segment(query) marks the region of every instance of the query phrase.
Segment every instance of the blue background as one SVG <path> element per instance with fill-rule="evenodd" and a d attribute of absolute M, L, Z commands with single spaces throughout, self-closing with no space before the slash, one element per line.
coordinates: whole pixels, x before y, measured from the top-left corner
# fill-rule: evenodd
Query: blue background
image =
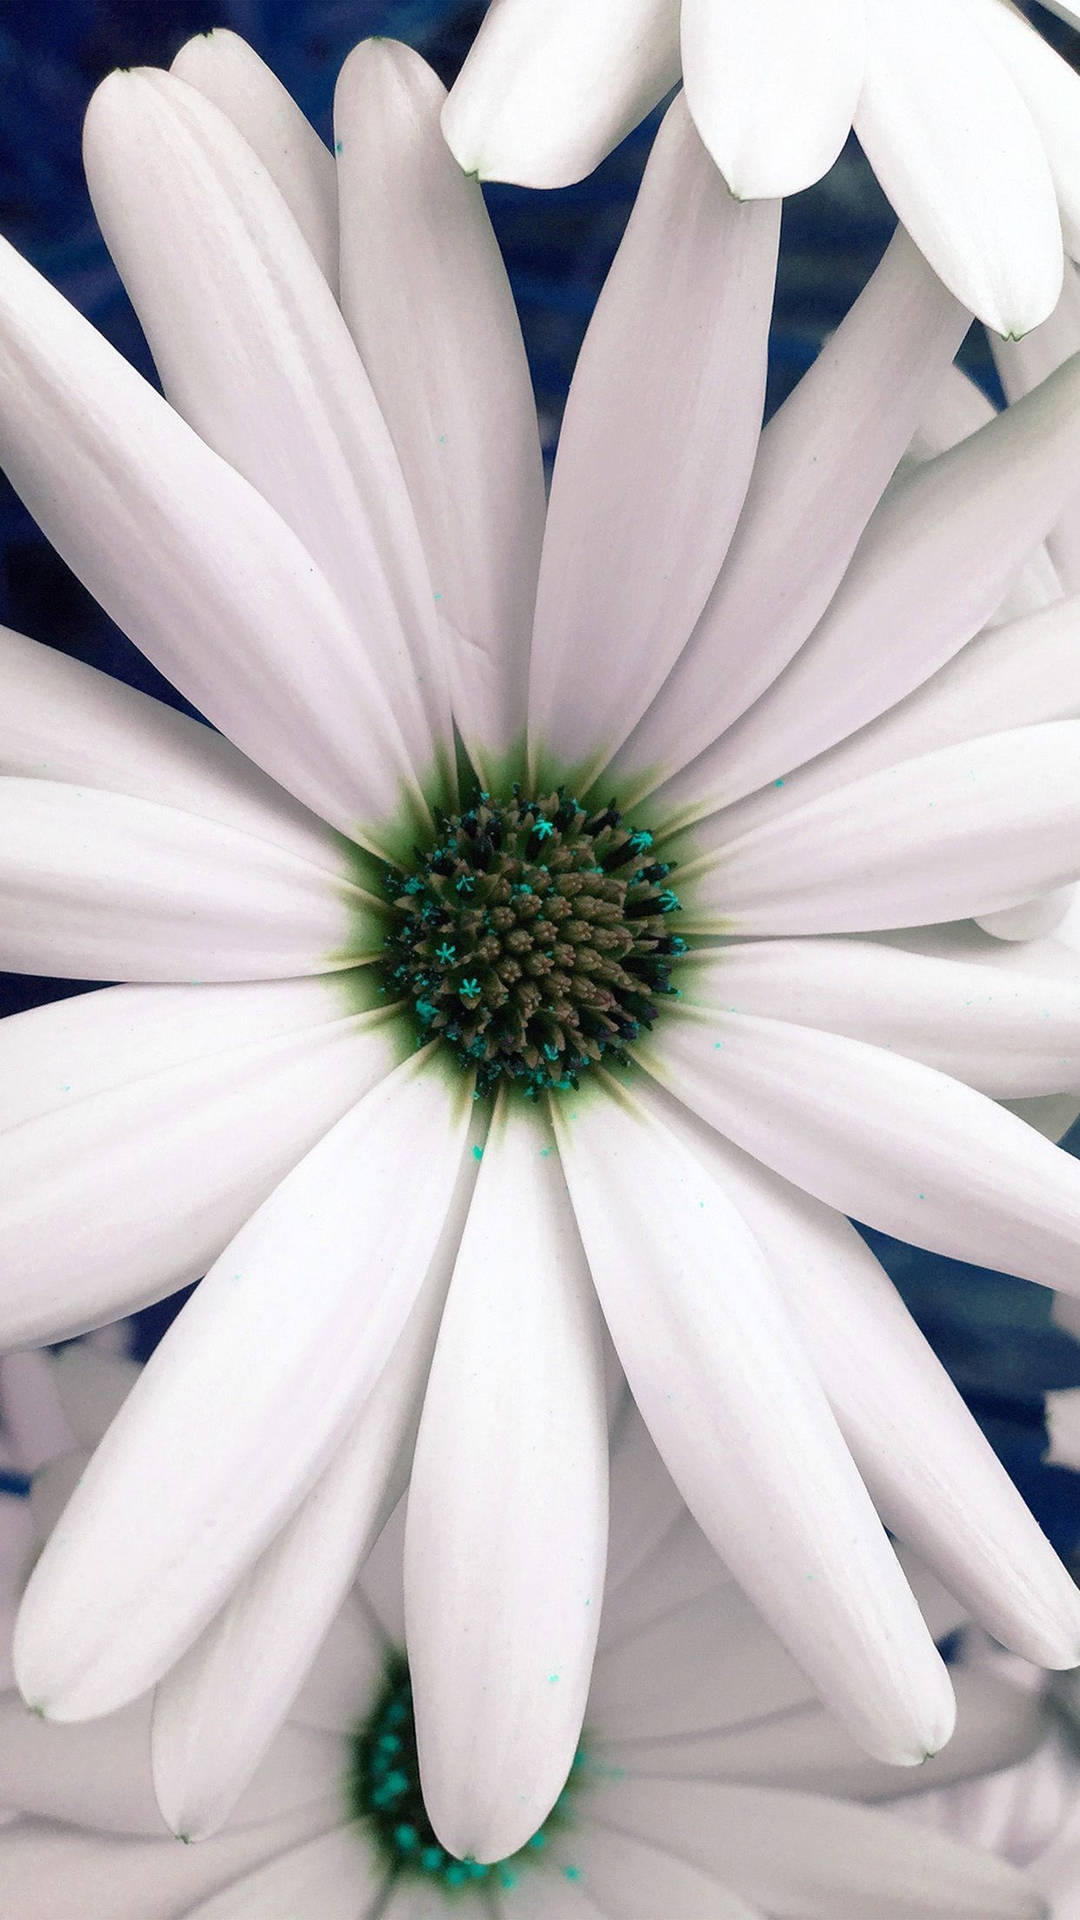
<path fill-rule="evenodd" d="M 133 0 L 28 0 L 0 25 L 0 228 L 148 377 L 154 377 L 142 336 L 95 227 L 82 176 L 79 145 L 84 108 L 96 83 L 116 65 L 168 64 L 186 37 L 214 26 L 229 26 L 252 42 L 327 137 L 334 78 L 351 45 L 370 32 L 393 34 L 420 49 L 450 84 L 485 10 L 472 0 Z M 866 1234 L 1061 1552 L 1073 1554 L 1080 1539 L 1080 1480 L 1043 1464 L 1042 1395 L 1047 1388 L 1080 1385 L 1080 1347 L 1052 1326 L 1043 1289 L 936 1258 L 870 1233 Z M 519 305 L 549 456 L 580 339 L 627 217 L 656 120 L 639 129 L 589 180 L 550 195 L 497 186 L 486 194 Z M 890 212 L 853 139 L 826 180 L 786 204 L 776 309 L 770 347 L 769 410 L 785 396 L 852 301 L 883 251 L 893 224 Z M 106 618 L 50 548 L 0 476 L 0 619 L 179 706 L 184 704 Z M 0 974 L 0 1013 L 11 1012 L 84 989 L 86 985 Z M 999 396 L 985 340 L 975 327 L 964 348 L 964 362 L 995 399 Z M 140 1316 L 140 1350 L 148 1352 L 177 1310 L 182 1295 Z M 1028 9 L 1053 42 L 1077 64 L 1078 36 L 1035 5 Z"/>

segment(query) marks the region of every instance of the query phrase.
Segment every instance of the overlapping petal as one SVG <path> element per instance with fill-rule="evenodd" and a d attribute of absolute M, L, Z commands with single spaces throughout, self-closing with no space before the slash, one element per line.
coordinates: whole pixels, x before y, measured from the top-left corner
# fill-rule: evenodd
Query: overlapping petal
<path fill-rule="evenodd" d="M 387 696 L 418 773 L 428 775 L 433 754 L 449 747 L 448 693 L 426 566 L 405 481 L 385 422 L 332 293 L 272 178 L 231 122 L 196 89 L 149 67 L 110 75 L 91 99 L 84 127 L 84 159 L 98 221 L 141 320 L 169 401 L 211 447 L 257 488 L 301 541 L 350 617 L 360 649 Z"/>
<path fill-rule="evenodd" d="M 530 751 L 538 768 L 555 762 L 587 785 L 644 711 L 691 633 L 722 563 L 749 481 L 763 404 L 768 322 L 778 238 L 778 204 L 734 202 L 701 145 L 680 98 L 662 123 L 628 227 L 591 321 L 569 394 L 552 485 L 539 580 L 529 694 Z"/>
<path fill-rule="evenodd" d="M 385 1015 L 354 1011 L 371 1002 L 364 976 L 342 976 L 341 982 L 265 983 L 255 987 L 121 988 L 28 1011 L 0 1027 L 4 1130 L 0 1138 L 4 1291 L 0 1324 L 5 1345 L 57 1339 L 117 1317 L 196 1279 L 302 1155 L 373 1085 L 394 1069 L 409 1041 Z M 100 1231 L 103 1211 L 111 1223 L 107 1236 Z"/>
<path fill-rule="evenodd" d="M 342 218 L 342 307 L 394 440 L 424 543 L 457 724 L 478 768 L 493 782 L 524 737 L 528 653 L 545 505 L 536 411 L 517 315 L 479 186 L 461 172 L 441 137 L 438 115 L 446 91 L 421 57 L 395 42 L 368 40 L 355 49 L 339 76 L 334 105 Z"/>
<path fill-rule="evenodd" d="M 534 187 L 564 186 L 584 176 L 656 104 L 679 77 L 679 0 L 494 0 L 465 62 L 443 114 L 444 135 L 462 168 L 482 179 L 507 180 Z"/>
<path fill-rule="evenodd" d="M 17 1629 L 15 1659 L 23 1694 L 54 1717 L 79 1720 L 108 1710 L 157 1680 L 212 1618 L 241 1574 L 317 1480 L 378 1379 L 424 1284 L 457 1176 L 468 1115 L 468 1092 L 421 1054 L 360 1101 L 298 1165 L 232 1241 L 152 1359 L 93 1459 L 31 1579 Z M 426 1181 L 402 1206 L 396 1179 L 406 1148 L 425 1157 Z M 131 1512 L 142 1515 L 133 1534 Z"/>
<path fill-rule="evenodd" d="M 187 84 L 199 90 L 232 121 L 274 179 L 332 290 L 336 291 L 338 276 L 338 234 L 336 178 L 333 157 L 285 88 L 249 44 L 226 28 L 195 35 L 180 48 L 170 70 Z"/>
<path fill-rule="evenodd" d="M 864 0 L 758 0 L 752 5 L 716 5 L 714 0 L 682 0 L 680 37 L 687 101 L 700 135 L 732 190 L 741 199 L 783 196 L 811 185 L 833 164 L 848 137 L 862 84 L 866 33 Z"/>
<path fill-rule="evenodd" d="M 854 125 L 872 166 L 900 219 L 945 283 L 988 326 L 1005 335 L 1020 335 L 1046 318 L 1058 298 L 1062 275 L 1062 242 L 1053 180 L 1041 137 L 1007 66 L 972 24 L 959 0 L 865 0 L 867 21 L 866 67 Z"/>
<path fill-rule="evenodd" d="M 553 1113 L 571 1196 L 601 1304 L 636 1401 L 687 1504 L 726 1563 L 839 1716 L 871 1752 L 911 1765 L 946 1741 L 953 1725 L 951 1695 L 943 1668 L 794 1331 L 759 1246 L 741 1216 L 703 1164 L 653 1115 L 611 1081 Z M 802 1489 L 808 1479 L 816 1490 L 811 1508 Z M 792 1458 L 801 1461 L 798 1482 L 789 1472 Z"/>
<path fill-rule="evenodd" d="M 584 1713 L 602 1599 L 607 1526 L 607 1433 L 599 1315 L 551 1133 L 538 1116 L 501 1103 L 492 1123 L 436 1346 L 413 1465 L 406 1536 L 406 1625 L 425 1801 L 436 1833 L 457 1856 L 492 1862 L 517 1852 L 545 1820 L 570 1771 Z"/>
<path fill-rule="evenodd" d="M 11 248 L 4 246 L 0 305 L 0 461 L 38 521 L 84 584 L 163 672 L 244 751 L 322 817 L 384 850 L 377 828 L 392 816 L 427 817 L 415 767 L 362 632 L 292 530 L 249 483 L 206 445 L 147 383 Z"/>

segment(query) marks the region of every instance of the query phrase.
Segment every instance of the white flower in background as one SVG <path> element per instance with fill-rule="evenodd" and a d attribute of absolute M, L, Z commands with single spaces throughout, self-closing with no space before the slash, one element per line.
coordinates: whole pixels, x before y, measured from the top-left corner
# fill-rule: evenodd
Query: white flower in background
<path fill-rule="evenodd" d="M 441 1911 L 510 1920 L 750 1920 L 809 1913 L 821 1920 L 1037 1920 L 1040 1897 L 1021 1872 L 867 1804 L 895 1791 L 896 1771 L 866 1759 L 814 1700 L 806 1681 L 724 1572 L 680 1502 L 637 1417 L 623 1406 L 613 1447 L 612 1563 L 585 1731 L 552 1815 L 514 1857 L 484 1865 L 453 1859 L 433 1833 L 420 1795 L 411 1693 L 403 1639 L 401 1524 L 393 1520 L 326 1636 L 307 1684 L 223 1832 L 186 1848 L 165 1832 L 150 1785 L 150 1700 L 86 1726 L 57 1727 L 30 1715 L 16 1693 L 0 1694 L 0 1876 L 9 1920 L 262 1920 L 430 1920 Z M 955 1780 L 1028 1754 L 1041 1732 L 1040 1703 L 980 1672 L 959 1676 L 959 1732 L 947 1752 L 904 1782 Z M 952 1631 L 959 1611 L 934 1581 L 915 1575 L 934 1632 Z M 83 1357 L 66 1364 L 60 1397 L 86 1404 Z M 56 1464 L 34 1483 L 35 1518 L 47 1529 Z"/>
<path fill-rule="evenodd" d="M 135 982 L 17 1016 L 2 1029 L 3 1344 L 38 1344 L 130 1311 L 208 1270 L 93 1458 L 30 1582 L 16 1643 L 25 1697 L 57 1720 L 107 1714 L 155 1684 L 155 1783 L 173 1828 L 206 1833 L 229 1811 L 287 1712 L 329 1621 L 412 1469 L 405 1598 L 426 1798 L 442 1844 L 486 1862 L 512 1854 L 549 1813 L 576 1750 L 594 1650 L 606 1544 L 608 1447 L 601 1312 L 650 1431 L 703 1531 L 848 1729 L 878 1757 L 912 1764 L 949 1736 L 951 1688 L 877 1514 L 1001 1640 L 1051 1666 L 1080 1657 L 1078 1595 L 846 1214 L 940 1252 L 1080 1290 L 1080 1168 L 1004 1105 L 1072 1093 L 1080 1083 L 1080 1004 L 1072 961 L 1040 971 L 973 928 L 922 938 L 910 929 L 1009 909 L 1077 878 L 1080 774 L 1075 600 L 992 625 L 1033 549 L 1062 522 L 1080 447 L 1080 366 L 1072 362 L 986 429 L 888 485 L 968 323 L 903 234 L 798 390 L 760 432 L 778 206 L 732 201 L 679 102 L 670 112 L 578 363 L 545 520 L 535 416 L 517 324 L 481 200 L 439 137 L 442 89 L 416 56 L 387 42 L 358 48 L 338 84 L 336 165 L 250 50 L 221 33 L 185 47 L 174 73 L 114 74 L 92 102 L 85 145 L 95 207 L 151 343 L 169 400 L 162 400 L 9 248 L 0 278 L 0 455 L 26 501 L 79 576 L 221 735 L 14 634 L 0 649 L 0 961 L 20 969 Z"/>
<path fill-rule="evenodd" d="M 734 193 L 743 200 L 786 195 L 816 182 L 837 158 L 852 126 L 900 219 L 947 286 L 988 325 L 1007 335 L 1022 334 L 1049 315 L 1061 285 L 1062 239 L 1073 258 L 1080 252 L 1080 80 L 1007 0 L 493 0 L 442 116 L 445 133 L 463 168 L 481 177 L 551 188 L 582 178 L 682 77 L 696 128 Z M 1075 10 L 1060 5 L 1062 17 L 1077 22 Z"/>
<path fill-rule="evenodd" d="M 1015 1714 L 1022 1714 L 1021 1700 L 1043 1701 L 1044 1733 L 1032 1753 L 1008 1766 L 995 1765 L 980 1776 L 972 1769 L 968 1777 L 910 1796 L 896 1806 L 896 1812 L 993 1852 L 1024 1870 L 1044 1896 L 1049 1920 L 1076 1920 L 1080 1910 L 1080 1759 L 1078 1751 L 1080 1697 L 1075 1674 L 1057 1677 L 1047 1686 L 1047 1676 L 995 1648 L 980 1635 L 969 1632 L 963 1636 L 959 1684 L 970 1684 L 967 1676 L 976 1670 L 995 1679 L 999 1688 L 1012 1690 Z M 1007 1723 L 1010 1709 L 1001 1701 L 1002 1718 Z"/>

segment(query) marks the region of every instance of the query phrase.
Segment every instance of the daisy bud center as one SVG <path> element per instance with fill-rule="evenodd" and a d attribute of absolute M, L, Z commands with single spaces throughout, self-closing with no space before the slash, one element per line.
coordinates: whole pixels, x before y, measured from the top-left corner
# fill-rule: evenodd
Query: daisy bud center
<path fill-rule="evenodd" d="M 368 1719 L 354 1732 L 347 1792 L 350 1816 L 363 1823 L 391 1876 L 407 1874 L 452 1890 L 486 1885 L 507 1888 L 514 1886 L 521 1868 L 542 1854 L 551 1833 L 566 1826 L 568 1805 L 585 1755 L 578 1749 L 567 1784 L 547 1822 L 512 1859 L 489 1864 L 455 1858 L 440 1844 L 429 1821 L 422 1798 L 410 1678 L 405 1655 L 395 1655 L 388 1663 L 383 1685 Z"/>
<path fill-rule="evenodd" d="M 439 816 L 436 844 L 416 851 L 412 869 L 387 868 L 392 924 L 386 943 L 387 990 L 410 999 L 421 1039 L 443 1038 L 486 1093 L 505 1075 L 534 1096 L 544 1089 L 576 1086 L 581 1072 L 602 1058 L 625 1062 L 627 1046 L 653 1024 L 661 998 L 672 992 L 670 968 L 687 946 L 670 928 L 681 902 L 669 883 L 670 864 L 651 858 L 652 834 L 625 824 L 613 805 L 591 814 L 562 788 L 534 800 L 515 787 L 506 801 L 482 791 L 467 812 Z"/>

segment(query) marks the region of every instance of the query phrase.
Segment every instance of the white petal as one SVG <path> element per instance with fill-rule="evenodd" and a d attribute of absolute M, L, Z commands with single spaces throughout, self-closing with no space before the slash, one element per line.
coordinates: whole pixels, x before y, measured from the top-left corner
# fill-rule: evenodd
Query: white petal
<path fill-rule="evenodd" d="M 897 1763 L 912 1764 L 947 1740 L 953 1719 L 949 1682 L 800 1345 L 758 1245 L 736 1209 L 688 1147 L 611 1081 L 554 1113 L 567 1179 L 593 1276 L 634 1397 L 689 1507 L 727 1565 L 845 1724 L 869 1750 Z M 725 1283 L 714 1284 L 719 1262 Z"/>
<path fill-rule="evenodd" d="M 227 115 L 259 157 L 282 194 L 332 290 L 336 290 L 338 269 L 337 197 L 334 158 L 286 90 L 254 50 L 234 32 L 221 28 L 195 36 L 183 45 L 171 64 L 171 71 L 189 85 L 195 87 Z"/>
<path fill-rule="evenodd" d="M 702 825 L 690 845 L 714 840 L 713 848 L 679 867 L 686 930 L 748 934 L 872 931 L 976 916 L 1017 904 L 1076 879 L 1080 864 L 1080 722 L 1072 720 L 1022 727 L 939 750 L 872 773 L 725 843 L 722 814 Z"/>
<path fill-rule="evenodd" d="M 901 10 L 890 0 L 866 0 L 868 31 L 865 77 L 854 129 L 896 213 L 946 284 L 986 324 L 1002 334 L 1021 334 L 1045 319 L 1059 297 L 1062 269 L 1061 236 L 1053 181 L 1040 136 L 1011 75 L 954 0 L 908 0 Z"/>
<path fill-rule="evenodd" d="M 0 628 L 0 770 L 5 774 L 115 792 L 176 807 L 266 840 L 338 876 L 343 870 L 338 837 L 242 755 L 222 735 L 84 663 L 5 628 Z"/>
<path fill-rule="evenodd" d="M 920 1246 L 969 1262 L 1078 1292 L 1077 1248 L 1080 1243 L 1080 1165 L 988 1098 L 920 1064 L 863 1043 L 775 1021 L 728 1013 L 716 1018 L 672 1011 L 665 1018 L 661 1037 L 637 1048 L 647 1067 L 687 1105 L 747 1152 L 838 1211 Z"/>
<path fill-rule="evenodd" d="M 839 1033 L 916 1058 L 997 1098 L 1014 1098 L 1080 1088 L 1080 979 L 1075 968 L 1063 966 L 1056 975 L 1025 966 L 1023 948 L 1015 952 L 974 933 L 956 959 L 923 954 L 869 941 L 836 939 L 738 943 L 707 954 L 701 949 L 682 976 L 684 1001 L 718 1009 L 729 1008 Z"/>
<path fill-rule="evenodd" d="M 705 765 L 687 775 L 704 792 L 732 800 L 798 766 L 875 718 L 917 688 L 965 645 L 994 613 L 1023 559 L 1047 532 L 1074 490 L 1080 438 L 1080 356 L 1030 395 L 955 448 L 911 471 L 889 491 L 869 523 L 843 580 L 817 629 L 780 678 L 714 747 Z"/>
<path fill-rule="evenodd" d="M 385 1650 L 384 1636 L 355 1601 L 345 1622 L 339 1610 L 360 1563 L 389 1518 L 407 1483 L 421 1400 L 451 1272 L 475 1179 L 476 1161 L 465 1156 L 431 1271 L 384 1371 L 320 1479 L 235 1589 L 225 1607 L 157 1688 L 153 1727 L 153 1767 L 158 1800 L 172 1829 L 200 1839 L 220 1825 L 289 1711 L 314 1659 L 301 1717 L 308 1719 L 322 1701 L 316 1724 L 326 1725 L 325 1680 L 318 1675 L 347 1639 L 350 1672 L 346 1683 L 336 1676 L 334 1730 L 345 1731 L 373 1696 Z M 324 1645 L 329 1630 L 335 1645 Z"/>
<path fill-rule="evenodd" d="M 343 67 L 334 100 L 342 215 L 342 306 L 395 442 L 423 538 L 451 680 L 456 721 L 477 766 L 494 774 L 524 734 L 528 650 L 545 507 L 536 409 L 516 311 L 479 185 L 460 171 L 440 134 L 439 112 L 446 90 L 418 54 L 392 41 L 369 39 L 357 48 Z"/>
<path fill-rule="evenodd" d="M 911 1920 L 934 1915 L 947 1920 L 1040 1920 L 1044 1907 L 1030 1882 L 1013 1868 L 974 1849 L 890 1815 L 823 1797 L 710 1782 L 625 1779 L 597 1787 L 595 1797 L 596 1814 L 619 1830 L 660 1845 L 728 1883 L 771 1915 L 796 1916 L 802 1920 Z"/>
<path fill-rule="evenodd" d="M 655 1920 L 661 1913 L 666 1920 L 757 1920 L 763 1918 L 737 1894 L 668 1850 L 651 1845 L 624 1831 L 616 1832 L 594 1821 L 556 1839 L 555 1866 L 570 1871 L 599 1906 L 594 1910 L 621 1920 Z M 512 1895 L 506 1901 L 507 1920 L 516 1912 Z"/>
<path fill-rule="evenodd" d="M 444 133 L 462 169 L 483 179 L 507 180 L 534 187 L 563 186 L 583 177 L 623 138 L 679 78 L 678 0 L 538 0 L 494 0 L 451 93 L 443 118 Z"/>
<path fill-rule="evenodd" d="M 84 125 L 84 159 L 95 213 L 148 339 L 166 395 L 206 442 L 259 490 L 303 543 L 354 622 L 356 641 L 388 696 L 420 775 L 427 775 L 433 739 L 445 753 L 448 733 L 447 697 L 427 572 L 408 495 L 390 435 L 336 302 L 273 180 L 231 122 L 205 96 L 171 76 L 148 68 L 109 74 L 92 97 Z"/>
<path fill-rule="evenodd" d="M 777 203 L 735 203 L 701 145 L 680 97 L 669 111 L 654 146 L 633 214 L 588 329 L 572 382 L 556 461 L 540 575 L 529 696 L 530 741 L 540 761 L 581 769 L 583 787 L 637 722 L 689 636 L 716 578 L 744 498 L 759 432 L 778 227 Z"/>
<path fill-rule="evenodd" d="M 1011 728 L 1080 716 L 1080 596 L 1074 596 L 982 632 L 906 699 L 824 753 L 725 810 L 715 827 L 728 839 L 866 775 L 936 749 L 995 732 L 1005 720 Z M 662 798 L 679 810 L 681 802 L 698 803 L 693 768 L 665 788 Z M 721 756 L 717 753 L 710 762 L 722 776 Z"/>
<path fill-rule="evenodd" d="M 113 1836 L 71 1831 L 46 1822 L 23 1822 L 0 1833 L 0 1876 L 14 1916 L 32 1915 L 34 1920 L 87 1920 L 88 1914 L 108 1914 L 108 1920 L 189 1920 L 193 1904 L 283 1849 L 333 1827 L 340 1819 L 339 1807 L 335 1804 L 303 1812 L 270 1828 L 250 1829 L 224 1836 L 199 1846 L 183 1847 L 170 1836 L 160 1840 L 120 1840 Z"/>
<path fill-rule="evenodd" d="M 206 445 L 72 307 L 5 243 L 0 291 L 0 460 L 40 525 L 84 584 L 163 672 L 257 763 L 335 826 L 381 840 L 371 826 L 401 812 L 403 800 L 425 814 L 405 740 L 361 633 L 291 529 L 253 488 Z"/>
<path fill-rule="evenodd" d="M 963 0 L 974 30 L 986 37 L 1008 71 L 1013 84 L 1027 106 L 1043 145 L 1057 194 L 1066 248 L 1075 257 L 1080 245 L 1080 78 L 1066 59 L 1053 50 L 1020 14 L 1008 7 L 979 0 Z"/>
<path fill-rule="evenodd" d="M 998 1639 L 1041 1666 L 1070 1666 L 1080 1653 L 1080 1596 L 881 1267 L 844 1217 L 770 1174 L 708 1129 L 690 1121 L 688 1138 L 756 1235 L 785 1296 L 789 1311 L 876 1507 L 890 1530 L 922 1555 L 952 1594 Z"/>
<path fill-rule="evenodd" d="M 369 1920 L 379 1907 L 378 1896 L 386 1875 L 363 1829 L 353 1824 L 344 1824 L 300 1847 L 283 1853 L 254 1872 L 243 1877 L 207 1901 L 185 1912 L 182 1920 L 295 1920 L 302 1914 L 309 1920 Z"/>
<path fill-rule="evenodd" d="M 755 5 L 716 5 L 714 0 L 682 0 L 681 51 L 688 104 L 700 134 L 733 192 L 741 199 L 784 196 L 816 182 L 836 160 L 850 131 L 862 80 L 865 49 L 865 11 L 861 0 L 818 0 L 810 8 L 801 0 L 755 0 Z"/>
<path fill-rule="evenodd" d="M 868 1801 L 895 1799 L 1021 1761 L 1045 1735 L 1047 1723 L 1041 1700 L 992 1675 L 961 1666 L 950 1669 L 957 1700 L 957 1731 L 944 1749 L 916 1769 L 899 1770 L 868 1758 L 819 1703 L 774 1715 L 764 1713 L 722 1733 L 604 1742 L 594 1751 L 598 1761 L 633 1775 L 723 1780 L 806 1791 Z"/>
<path fill-rule="evenodd" d="M 298 1165 L 227 1248 L 154 1355 L 96 1454 L 30 1580 L 16 1637 L 16 1668 L 25 1696 L 59 1719 L 91 1717 L 133 1696 L 160 1677 L 221 1606 L 235 1582 L 320 1476 L 385 1365 L 424 1281 L 453 1190 L 470 1106 L 467 1083 L 420 1054 L 362 1100 Z M 401 1167 L 422 1167 L 423 1179 L 407 1206 L 401 1204 Z"/>
<path fill-rule="evenodd" d="M 607 1529 L 607 1429 L 598 1310 L 551 1133 L 540 1116 L 502 1101 L 496 1109 L 451 1284 L 424 1402 L 409 1497 L 405 1558 L 406 1624 L 424 1797 L 435 1831 L 451 1853 L 488 1862 L 513 1855 L 545 1821 L 570 1772 L 583 1718 L 602 1600 Z"/>
<path fill-rule="evenodd" d="M 1067 261 L 1062 296 L 1050 318 L 1020 341 L 993 340 L 994 356 L 1007 397 L 1011 400 L 1027 392 L 1080 349 L 1080 275 L 1072 263 Z M 1047 538 L 1047 549 L 1062 585 L 1071 592 L 1080 587 L 1080 510 L 1074 493 Z M 1077 76 L 1065 68 L 1070 86 L 1077 84 Z M 994 9 L 1008 19 L 1005 9 Z"/>
<path fill-rule="evenodd" d="M 354 884 L 344 852 L 335 875 L 262 838 L 155 801 L 45 780 L 0 776 L 0 815 L 5 823 L 0 861 L 0 964 L 11 971 L 66 975 L 71 978 L 159 981 L 281 979 L 347 965 L 378 952 L 385 923 L 377 899 Z"/>
<path fill-rule="evenodd" d="M 162 1835 L 165 1827 L 156 1805 L 149 1776 L 149 1701 L 141 1701 L 97 1722 L 92 1727 L 64 1728 L 49 1725 L 33 1714 L 17 1694 L 0 1697 L 0 1798 L 3 1804 L 48 1818 L 118 1834 Z"/>
<path fill-rule="evenodd" d="M 685 764 L 713 741 L 772 681 L 806 639 L 840 583 L 866 523 L 969 323 L 969 317 L 938 281 L 902 229 L 898 229 L 877 270 L 819 356 L 763 432 L 745 502 L 722 570 L 687 648 L 612 769 L 623 793 L 628 780 Z"/>
<path fill-rule="evenodd" d="M 26 1012 L 0 1026 L 0 1055 L 28 1068 L 26 1124 L 17 1109 L 0 1141 L 4 1283 L 0 1324 L 4 1345 L 56 1340 L 118 1316 L 196 1279 L 302 1155 L 373 1085 L 391 1071 L 409 1045 L 408 1033 L 380 1015 L 349 1015 L 344 999 L 335 1012 L 271 1006 L 262 1037 L 222 1034 L 229 1002 L 218 1001 L 215 1021 L 199 1016 L 205 997 L 218 989 L 126 989 Z M 167 1042 L 160 1023 L 177 1022 Z"/>

